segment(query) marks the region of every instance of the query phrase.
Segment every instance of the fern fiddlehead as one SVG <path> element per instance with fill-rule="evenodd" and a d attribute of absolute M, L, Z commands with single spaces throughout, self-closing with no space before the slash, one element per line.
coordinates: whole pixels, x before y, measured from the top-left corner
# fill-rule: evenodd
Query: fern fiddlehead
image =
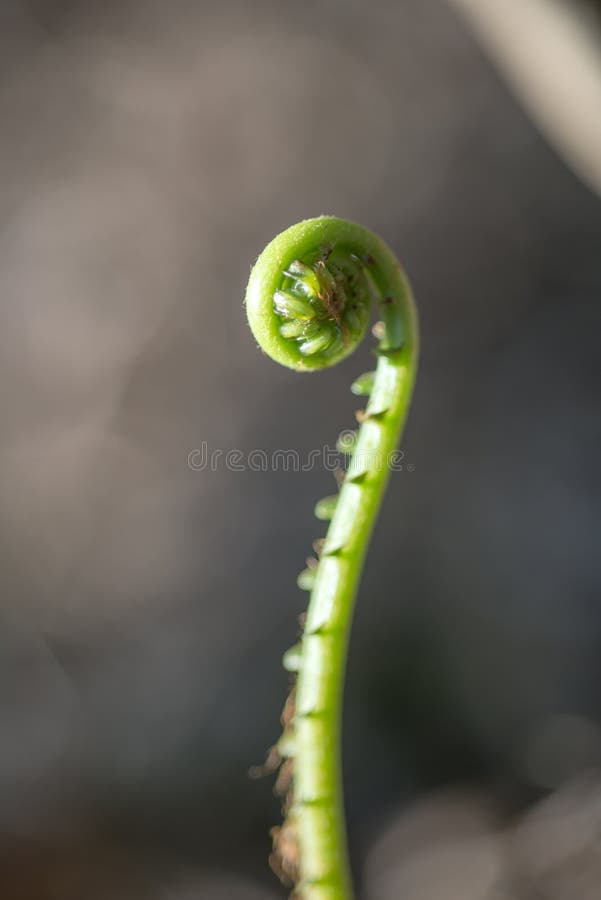
<path fill-rule="evenodd" d="M 262 252 L 251 273 L 245 300 L 249 324 L 260 347 L 274 360 L 297 371 L 310 371 L 334 365 L 353 351 L 367 331 L 373 299 L 380 319 L 373 330 L 378 342 L 375 350 L 378 360 L 375 372 L 363 375 L 351 386 L 354 394 L 370 397 L 365 410 L 358 415 L 359 431 L 345 434 L 339 448 L 350 456 L 338 496 L 320 500 L 315 511 L 318 519 L 330 521 L 325 540 L 317 542 L 318 555 L 298 577 L 298 586 L 311 592 L 302 640 L 284 656 L 284 665 L 297 679 L 282 716 L 283 736 L 268 758 L 270 768 L 280 767 L 276 786 L 284 796 L 285 823 L 274 831 L 274 865 L 283 879 L 296 885 L 295 895 L 303 900 L 349 900 L 352 896 L 343 808 L 340 751 L 342 697 L 348 640 L 355 600 L 366 552 L 410 403 L 418 356 L 417 318 L 410 287 L 394 254 L 380 238 L 360 225 L 326 216 L 299 222 L 275 238 Z"/>

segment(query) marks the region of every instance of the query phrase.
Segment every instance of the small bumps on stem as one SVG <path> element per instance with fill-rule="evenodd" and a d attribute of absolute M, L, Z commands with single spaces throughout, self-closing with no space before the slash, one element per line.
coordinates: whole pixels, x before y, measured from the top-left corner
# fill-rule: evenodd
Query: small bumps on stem
<path fill-rule="evenodd" d="M 245 300 L 250 327 L 261 348 L 274 360 L 297 371 L 310 371 L 335 365 L 351 353 L 366 333 L 373 304 L 379 320 L 373 330 L 378 368 L 357 378 L 351 388 L 354 395 L 368 398 L 366 408 L 356 413 L 359 429 L 342 432 L 337 447 L 349 460 L 347 469 L 338 476 L 339 494 L 320 499 L 315 508 L 316 519 L 329 523 L 327 535 L 312 542 L 314 552 L 297 578 L 298 588 L 311 593 L 301 640 L 284 655 L 284 667 L 292 676 L 292 688 L 282 716 L 283 735 L 270 751 L 264 771 L 277 771 L 276 791 L 283 799 L 284 824 L 273 830 L 272 867 L 301 900 L 352 900 L 352 889 L 345 834 L 340 760 L 342 695 L 349 633 L 365 555 L 390 472 L 386 461 L 396 450 L 408 410 L 417 364 L 417 319 L 411 291 L 396 257 L 381 239 L 360 225 L 331 217 L 318 217 L 293 226 L 269 243 L 251 273 Z"/>

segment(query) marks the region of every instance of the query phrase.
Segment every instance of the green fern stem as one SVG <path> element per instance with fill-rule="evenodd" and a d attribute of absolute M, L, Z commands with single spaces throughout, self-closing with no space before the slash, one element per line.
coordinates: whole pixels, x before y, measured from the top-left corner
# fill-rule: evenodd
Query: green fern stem
<path fill-rule="evenodd" d="M 298 878 L 295 895 L 307 900 L 352 900 L 352 888 L 348 858 L 341 778 L 341 710 L 349 634 L 364 561 L 410 403 L 418 357 L 418 326 L 411 290 L 395 255 L 378 236 L 356 224 L 330 216 L 303 221 L 277 236 L 261 254 L 251 274 L 246 297 L 249 324 L 261 348 L 277 362 L 301 372 L 331 366 L 350 354 L 368 328 L 371 303 L 375 302 L 380 320 L 374 331 L 378 339 L 376 371 L 361 377 L 353 386 L 354 393 L 370 396 L 356 436 L 345 433 L 341 448 L 351 455 L 338 498 L 322 500 L 315 510 L 318 517 L 331 520 L 316 566 L 300 574 L 298 585 L 311 591 L 302 644 L 285 655 L 284 666 L 297 674 L 294 716 L 279 746 L 280 756 L 293 758 L 293 790 L 285 824 L 298 846 Z"/>

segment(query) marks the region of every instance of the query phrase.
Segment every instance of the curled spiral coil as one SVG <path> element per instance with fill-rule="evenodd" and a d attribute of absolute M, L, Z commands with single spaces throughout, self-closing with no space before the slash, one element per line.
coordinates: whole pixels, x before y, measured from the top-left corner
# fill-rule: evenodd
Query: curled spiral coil
<path fill-rule="evenodd" d="M 375 235 L 355 224 L 331 217 L 320 217 L 298 223 L 276 237 L 263 251 L 252 271 L 246 294 L 247 315 L 251 329 L 261 348 L 277 362 L 297 370 L 311 370 L 334 365 L 353 352 L 365 335 L 368 327 L 372 302 L 379 297 L 377 251 L 383 259 L 386 278 L 395 267 L 399 276 L 398 263 L 390 251 Z M 401 343 L 399 310 L 384 310 L 382 317 L 387 327 L 387 339 L 382 346 L 391 348 Z M 381 297 L 383 306 L 395 304 L 395 296 L 388 294 Z"/>

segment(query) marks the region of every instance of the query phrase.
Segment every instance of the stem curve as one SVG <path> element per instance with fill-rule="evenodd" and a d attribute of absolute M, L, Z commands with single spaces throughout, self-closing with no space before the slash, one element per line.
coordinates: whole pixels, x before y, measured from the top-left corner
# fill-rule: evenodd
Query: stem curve
<path fill-rule="evenodd" d="M 295 896 L 307 900 L 351 900 L 353 895 L 346 840 L 340 760 L 342 699 L 349 633 L 364 560 L 410 404 L 418 357 L 418 320 L 410 286 L 393 251 L 377 236 L 362 226 L 337 218 L 324 216 L 299 222 L 275 238 L 260 255 L 250 277 L 245 300 L 250 327 L 261 348 L 277 362 L 299 371 L 311 371 L 338 363 L 353 351 L 367 331 L 371 304 L 375 301 L 380 320 L 373 330 L 378 339 L 376 371 L 360 377 L 352 386 L 354 394 L 370 396 L 355 437 L 346 432 L 341 447 L 351 458 L 337 498 L 325 498 L 316 505 L 316 517 L 331 521 L 317 559 L 299 577 L 298 586 L 311 592 L 302 642 L 284 656 L 284 667 L 296 674 L 296 686 L 283 714 L 284 735 L 271 751 L 267 767 L 280 767 L 280 791 L 286 794 L 284 826 L 274 829 L 274 866 L 283 879 L 296 884 Z"/>

